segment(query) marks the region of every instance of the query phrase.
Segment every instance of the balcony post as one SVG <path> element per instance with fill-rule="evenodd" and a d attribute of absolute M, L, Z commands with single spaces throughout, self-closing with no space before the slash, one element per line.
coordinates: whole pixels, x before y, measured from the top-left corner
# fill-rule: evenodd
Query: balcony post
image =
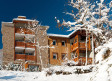
<path fill-rule="evenodd" d="M 92 49 L 93 57 L 92 64 L 94 64 L 94 44 L 93 35 L 93 31 L 92 33 Z"/>
<path fill-rule="evenodd" d="M 86 31 L 86 60 L 85 67 L 87 64 L 87 28 Z"/>
<path fill-rule="evenodd" d="M 79 61 L 79 36 L 77 34 L 77 40 L 78 50 L 77 48 L 78 59 Z"/>

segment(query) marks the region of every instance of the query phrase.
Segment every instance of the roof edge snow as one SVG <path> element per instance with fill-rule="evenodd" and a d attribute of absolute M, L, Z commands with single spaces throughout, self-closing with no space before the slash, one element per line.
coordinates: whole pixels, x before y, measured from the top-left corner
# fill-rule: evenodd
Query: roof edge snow
<path fill-rule="evenodd" d="M 13 21 L 15 20 L 24 21 L 33 21 L 35 20 L 28 19 L 24 19 L 18 18 L 14 18 Z M 35 21 L 40 22 L 38 20 Z"/>
<path fill-rule="evenodd" d="M 79 30 L 85 30 L 85 28 L 80 28 L 82 29 L 77 29 L 72 32 L 71 33 L 67 35 L 57 34 L 53 34 L 49 33 L 47 34 L 48 36 L 59 37 L 69 38 L 70 36 Z"/>
<path fill-rule="evenodd" d="M 69 38 L 69 36 L 67 35 L 55 34 L 50 34 L 50 33 L 46 35 L 54 37 L 60 37 Z"/>

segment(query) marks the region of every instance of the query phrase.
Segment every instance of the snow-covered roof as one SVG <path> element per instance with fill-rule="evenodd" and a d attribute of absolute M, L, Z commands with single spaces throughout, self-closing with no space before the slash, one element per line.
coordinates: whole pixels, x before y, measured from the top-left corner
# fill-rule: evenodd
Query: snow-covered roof
<path fill-rule="evenodd" d="M 55 34 L 47 34 L 48 36 L 59 37 L 69 38 L 69 36 L 67 35 Z"/>
<path fill-rule="evenodd" d="M 13 21 L 15 20 L 24 21 L 33 21 L 35 20 L 28 19 L 24 19 L 18 18 L 14 18 Z M 37 22 L 39 22 L 38 20 Z"/>
<path fill-rule="evenodd" d="M 48 36 L 59 37 L 69 38 L 70 36 L 79 30 L 85 30 L 83 29 L 78 29 L 76 30 L 75 30 L 69 34 L 68 35 L 56 34 L 48 34 L 50 33 L 47 34 Z"/>
<path fill-rule="evenodd" d="M 10 23 L 14 23 L 12 22 L 1 22 L 3 23 L 7 23 L 5 24 Z"/>

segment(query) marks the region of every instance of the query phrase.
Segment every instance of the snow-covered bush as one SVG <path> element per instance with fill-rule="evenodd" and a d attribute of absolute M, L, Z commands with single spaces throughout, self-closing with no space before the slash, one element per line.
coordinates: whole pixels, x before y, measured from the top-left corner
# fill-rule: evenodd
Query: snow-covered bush
<path fill-rule="evenodd" d="M 92 72 L 92 70 L 94 66 L 90 65 L 86 66 L 68 66 L 65 65 L 61 66 L 54 66 L 49 68 L 45 70 L 46 74 L 46 76 L 56 74 L 57 75 L 61 74 L 64 75 L 77 74 L 82 74 Z"/>
<path fill-rule="evenodd" d="M 72 60 L 68 60 L 62 63 L 63 66 L 75 66 L 79 63 Z"/>

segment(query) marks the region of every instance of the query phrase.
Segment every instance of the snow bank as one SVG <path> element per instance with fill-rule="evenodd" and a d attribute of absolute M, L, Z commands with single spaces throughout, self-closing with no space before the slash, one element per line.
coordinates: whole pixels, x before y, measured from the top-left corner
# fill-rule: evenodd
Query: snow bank
<path fill-rule="evenodd" d="M 86 81 L 86 78 L 90 75 L 92 75 L 90 73 L 78 75 L 78 74 L 64 75 L 55 75 L 55 74 L 51 76 L 46 76 L 44 72 L 27 72 L 13 71 L 6 71 L 2 70 L 2 72 L 0 69 L 0 81 L 75 81 L 73 80 L 78 81 Z"/>
<path fill-rule="evenodd" d="M 62 75 L 60 74 L 65 75 L 78 74 L 82 74 L 92 72 L 92 70 L 94 66 L 93 65 L 83 66 L 68 66 L 62 65 L 64 66 L 54 66 L 49 68 L 45 70 L 47 76 L 54 75 L 54 74 L 58 75 Z"/>
<path fill-rule="evenodd" d="M 97 52 L 95 60 L 96 62 L 100 62 L 104 59 L 104 55 L 107 54 L 107 51 L 111 51 L 112 49 L 112 40 L 111 38 L 108 42 L 103 45 L 96 48 L 95 50 L 96 54 Z"/>
<path fill-rule="evenodd" d="M 98 46 L 100 47 L 96 48 L 96 51 L 100 50 L 99 51 L 97 54 L 96 58 L 98 59 L 99 58 L 100 63 L 95 66 L 93 70 L 92 75 L 90 75 L 90 77 L 85 81 L 112 81 L 112 39 L 110 39 L 107 43 L 102 46 Z M 110 54 L 108 58 L 104 60 L 100 60 L 103 58 L 101 56 L 104 54 L 107 49 L 110 49 Z"/>

